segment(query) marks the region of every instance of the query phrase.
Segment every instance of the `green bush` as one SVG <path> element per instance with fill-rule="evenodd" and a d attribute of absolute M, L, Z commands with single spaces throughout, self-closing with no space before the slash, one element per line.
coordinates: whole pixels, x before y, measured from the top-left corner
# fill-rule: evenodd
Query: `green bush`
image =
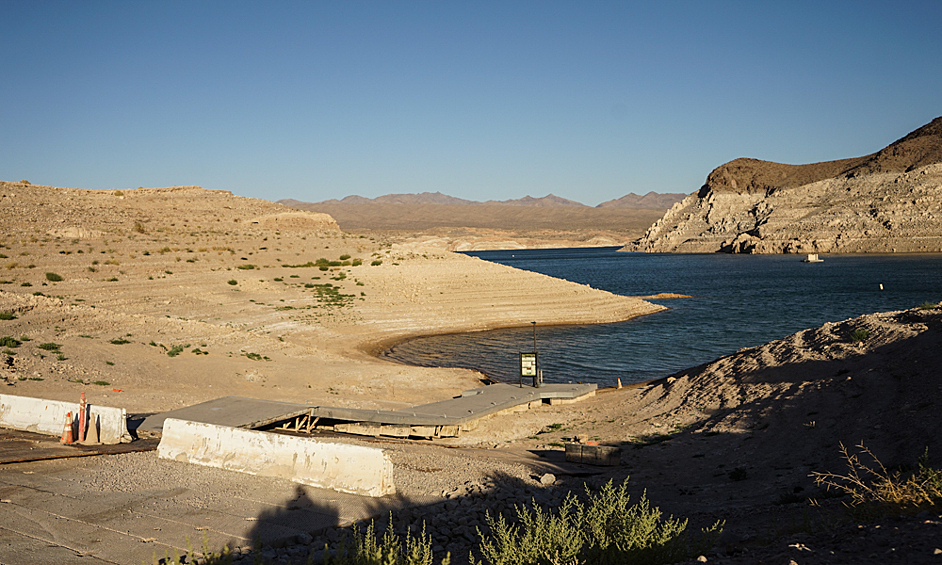
<path fill-rule="evenodd" d="M 867 339 L 870 335 L 869 330 L 862 328 L 856 328 L 851 334 L 851 338 L 854 343 L 858 343 L 863 341 Z"/>
<path fill-rule="evenodd" d="M 404 540 L 394 533 L 390 527 L 385 532 L 379 542 L 372 521 L 365 532 L 361 532 L 358 524 L 354 525 L 351 548 L 346 539 L 335 554 L 325 553 L 324 565 L 430 565 L 433 559 L 431 538 L 425 531 L 424 524 L 422 530 L 417 536 L 407 533 Z M 450 554 L 441 560 L 441 565 L 448 565 L 450 561 Z M 392 514 L 390 514 L 390 525 L 392 522 Z"/>
<path fill-rule="evenodd" d="M 127 344 L 132 342 L 123 338 L 115 338 L 117 339 L 113 339 L 108 342 L 114 345 L 122 345 Z"/>
<path fill-rule="evenodd" d="M 227 284 L 232 285 L 234 285 L 233 286 L 238 284 L 238 281 L 234 279 L 231 279 L 227 281 Z"/>
<path fill-rule="evenodd" d="M 371 266 L 378 266 L 382 264 L 382 260 L 374 260 L 371 262 Z"/>
<path fill-rule="evenodd" d="M 4 337 L 0 338 L 0 347 L 17 348 L 20 344 L 20 342 L 14 338 L 9 336 Z"/>
<path fill-rule="evenodd" d="M 48 343 L 43 343 L 36 346 L 40 349 L 53 352 L 58 352 L 61 347 L 61 344 L 57 344 L 52 342 L 46 342 Z"/>
<path fill-rule="evenodd" d="M 926 301 L 919 306 L 919 309 L 924 310 L 933 310 L 937 308 L 938 307 L 938 303 L 930 302 L 931 301 Z"/>
<path fill-rule="evenodd" d="M 0 320 L 12 320 L 16 319 L 16 317 L 14 313 L 10 311 L 0 311 Z"/>
<path fill-rule="evenodd" d="M 59 282 L 63 280 L 62 276 L 52 272 L 47 272 L 45 273 L 45 277 L 48 281 L 55 282 Z"/>
<path fill-rule="evenodd" d="M 517 524 L 511 524 L 501 514 L 494 518 L 487 512 L 486 519 L 491 534 L 487 537 L 480 533 L 481 541 L 479 548 L 484 563 L 495 565 L 518 565 L 558 563 L 589 563 L 648 564 L 675 563 L 712 546 L 722 527 L 720 522 L 702 532 L 697 540 L 683 534 L 688 522 L 670 517 L 663 519 L 658 508 L 651 508 L 645 495 L 634 505 L 630 507 L 626 482 L 617 487 L 610 481 L 595 492 L 587 491 L 586 504 L 570 493 L 556 513 L 539 506 L 532 507 L 516 506 Z M 478 563 L 472 556 L 470 562 L 474 565 Z"/>
<path fill-rule="evenodd" d="M 236 268 L 240 270 L 253 270 L 258 268 L 253 264 L 244 264 L 242 265 L 238 265 Z"/>

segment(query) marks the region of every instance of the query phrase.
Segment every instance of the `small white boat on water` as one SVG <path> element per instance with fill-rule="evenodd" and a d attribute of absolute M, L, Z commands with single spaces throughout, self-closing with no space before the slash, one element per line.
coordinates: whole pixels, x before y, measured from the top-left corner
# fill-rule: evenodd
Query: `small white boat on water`
<path fill-rule="evenodd" d="M 803 262 L 810 263 L 815 263 L 824 262 L 822 261 L 824 260 L 819 258 L 818 254 L 814 253 L 809 253 L 811 254 L 807 254 L 806 258 L 802 260 Z"/>

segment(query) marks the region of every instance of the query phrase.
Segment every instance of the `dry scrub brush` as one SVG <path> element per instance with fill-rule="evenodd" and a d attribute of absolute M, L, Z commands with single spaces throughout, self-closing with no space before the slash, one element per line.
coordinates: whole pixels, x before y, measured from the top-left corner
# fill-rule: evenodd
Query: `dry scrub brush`
<path fill-rule="evenodd" d="M 883 513 L 934 505 L 942 501 L 942 471 L 928 467 L 928 451 L 920 458 L 914 471 L 905 474 L 900 471 L 889 471 L 865 444 L 861 443 L 855 447 L 859 452 L 852 453 L 841 443 L 840 450 L 848 468 L 847 475 L 842 475 L 828 472 L 812 474 L 815 484 L 823 486 L 829 491 L 833 488 L 851 496 L 851 501 L 845 504 L 854 509 Z"/>

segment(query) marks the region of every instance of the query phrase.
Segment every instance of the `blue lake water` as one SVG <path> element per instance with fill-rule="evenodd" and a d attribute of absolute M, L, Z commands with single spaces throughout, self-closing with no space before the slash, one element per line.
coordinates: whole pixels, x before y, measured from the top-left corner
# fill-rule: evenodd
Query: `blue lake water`
<path fill-rule="evenodd" d="M 803 263 L 797 255 L 662 254 L 621 253 L 615 248 L 493 251 L 469 253 L 483 259 L 584 284 L 622 295 L 639 296 L 668 292 L 691 295 L 689 299 L 651 300 L 671 309 L 622 323 L 588 326 L 538 327 L 535 335 L 545 382 L 594 382 L 602 386 L 613 386 L 619 377 L 624 384 L 663 377 L 747 347 L 759 345 L 806 328 L 874 312 L 905 309 L 942 300 L 942 255 L 826 255 L 823 263 Z M 395 346 L 384 355 L 407 364 L 478 369 L 495 380 L 517 382 L 519 378 L 519 353 L 533 350 L 533 330 L 523 328 L 413 339 Z"/>

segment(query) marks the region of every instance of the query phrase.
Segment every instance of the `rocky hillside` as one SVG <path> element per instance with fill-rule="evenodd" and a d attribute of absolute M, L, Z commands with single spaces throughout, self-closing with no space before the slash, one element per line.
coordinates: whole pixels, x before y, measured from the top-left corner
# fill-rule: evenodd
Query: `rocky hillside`
<path fill-rule="evenodd" d="M 804 165 L 789 165 L 752 159 L 735 159 L 712 171 L 701 189 L 674 206 L 635 243 L 625 249 L 654 252 L 814 253 L 897 252 L 942 252 L 942 120 L 941 116 L 876 153 L 862 157 Z"/>

